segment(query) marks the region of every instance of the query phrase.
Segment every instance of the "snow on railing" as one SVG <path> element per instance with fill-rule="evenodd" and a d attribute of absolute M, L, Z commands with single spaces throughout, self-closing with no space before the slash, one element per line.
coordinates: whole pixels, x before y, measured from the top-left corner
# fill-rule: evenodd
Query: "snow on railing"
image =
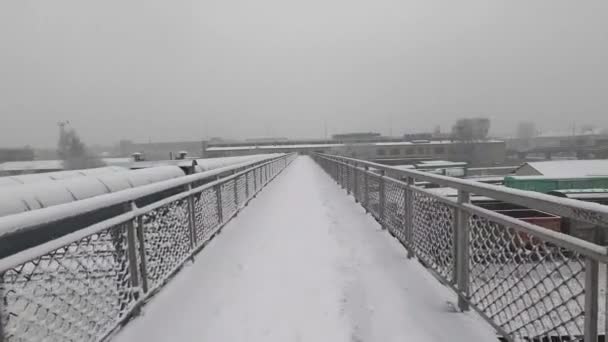
<path fill-rule="evenodd" d="M 320 166 L 356 199 L 386 229 L 407 249 L 409 258 L 415 257 L 458 294 L 459 309 L 466 310 L 471 306 L 506 338 L 512 340 L 572 340 L 597 341 L 598 333 L 608 330 L 606 316 L 606 268 L 608 253 L 604 244 L 605 229 L 608 225 L 608 206 L 561 198 L 411 170 L 406 170 L 355 159 L 321 154 L 317 154 L 313 156 Z M 533 219 L 525 220 L 480 207 L 476 201 L 481 195 L 486 200 L 508 203 L 558 214 L 566 222 L 590 222 L 591 240 L 587 241 L 538 226 Z M 458 198 L 443 197 L 439 192 L 417 186 L 422 182 L 438 185 L 457 191 Z M 600 291 L 600 273 L 604 289 Z"/>
<path fill-rule="evenodd" d="M 269 182 L 293 161 L 294 154 L 277 156 L 273 159 L 244 164 L 192 175 L 57 206 L 0 218 L 1 244 L 0 249 L 4 256 L 0 261 L 0 341 L 99 341 L 105 339 L 122 324 L 188 260 L 194 256 L 240 210 Z M 7 255 L 7 241 L 23 243 L 27 239 L 35 239 L 39 234 L 48 237 L 37 245 L 17 249 Z M 70 224 L 79 229 L 69 229 L 51 239 L 47 232 Z"/>

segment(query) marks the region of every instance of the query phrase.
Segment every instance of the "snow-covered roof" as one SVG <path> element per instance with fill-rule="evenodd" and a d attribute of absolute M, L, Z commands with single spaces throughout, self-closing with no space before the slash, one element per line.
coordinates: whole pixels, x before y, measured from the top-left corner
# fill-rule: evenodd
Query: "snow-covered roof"
<path fill-rule="evenodd" d="M 62 160 L 37 160 L 33 161 L 17 161 L 5 162 L 0 165 L 0 171 L 34 171 L 38 170 L 42 171 L 47 170 L 60 170 L 64 169 Z"/>
<path fill-rule="evenodd" d="M 162 166 L 171 166 L 188 167 L 192 166 L 193 161 L 196 161 L 197 165 L 197 172 L 211 170 L 217 168 L 228 166 L 245 162 L 252 161 L 252 162 L 262 160 L 273 158 L 279 156 L 280 154 L 273 153 L 275 154 L 259 154 L 244 156 L 195 159 L 191 158 L 178 160 L 167 160 L 149 161 L 133 162 L 130 167 L 139 169 Z"/>
<path fill-rule="evenodd" d="M 303 144 L 293 144 L 271 145 L 265 145 L 233 146 L 213 147 L 209 147 L 205 150 L 210 152 L 217 151 L 229 151 L 252 150 L 287 149 L 323 148 L 340 147 L 349 145 L 368 146 L 393 146 L 412 145 L 416 146 L 423 145 L 437 145 L 459 143 L 451 140 L 444 140 L 440 141 L 430 141 L 422 143 L 413 141 L 393 142 L 366 142 L 350 144 L 337 143 Z M 479 143 L 499 143 L 504 141 L 498 140 L 484 140 Z"/>
<path fill-rule="evenodd" d="M 78 170 L 70 170 L 42 173 L 8 176 L 0 177 L 0 187 L 7 186 L 29 184 L 68 179 L 89 176 L 128 171 L 126 168 L 115 166 L 106 167 Z"/>
<path fill-rule="evenodd" d="M 95 174 L 79 177 L 57 180 L 52 180 L 4 187 L 0 193 L 0 216 L 8 215 L 52 206 L 84 199 L 165 180 L 180 177 L 185 175 L 178 166 L 162 166 L 160 167 L 111 173 Z"/>
<path fill-rule="evenodd" d="M 213 158 L 201 159 L 197 159 L 198 169 L 202 171 L 206 171 L 218 168 L 237 164 L 247 162 L 255 162 L 269 159 L 277 157 L 282 154 L 261 154 L 257 155 L 242 156 L 232 157 Z"/>
<path fill-rule="evenodd" d="M 415 169 L 414 165 L 397 165 L 393 166 L 393 167 L 398 169 L 405 170 Z"/>
<path fill-rule="evenodd" d="M 608 160 L 560 160 L 557 161 L 528 162 L 519 168 L 518 170 L 527 166 L 533 168 L 543 176 L 555 178 L 571 178 L 580 177 L 603 176 L 608 176 Z M 517 174 L 517 169 L 515 173 Z"/>
<path fill-rule="evenodd" d="M 257 146 L 253 145 L 247 146 L 236 146 L 214 147 L 210 147 L 205 150 L 210 152 L 217 151 L 227 151 L 250 150 L 287 149 L 312 148 L 324 148 L 345 146 L 345 144 L 294 144 L 292 145 L 263 145 Z"/>
<path fill-rule="evenodd" d="M 422 162 L 415 164 L 416 168 L 443 168 L 456 167 L 460 168 L 468 166 L 466 162 L 462 162 L 440 161 L 422 161 Z"/>
<path fill-rule="evenodd" d="M 23 171 L 52 171 L 64 169 L 63 162 L 62 160 L 34 160 L 32 161 L 15 161 L 0 163 L 0 172 L 4 171 L 8 172 Z M 128 167 L 133 162 L 133 158 L 103 158 L 102 161 L 109 166 L 123 166 Z"/>
<path fill-rule="evenodd" d="M 418 163 L 420 164 L 445 164 L 454 163 L 454 162 L 443 160 L 425 160 L 427 161 L 422 161 Z"/>
<path fill-rule="evenodd" d="M 379 146 L 391 146 L 412 145 L 418 146 L 431 145 L 437 145 L 461 143 L 459 141 L 443 140 L 432 140 L 424 143 L 414 141 L 394 142 L 377 142 L 372 144 Z M 505 141 L 499 140 L 485 140 L 477 142 L 481 143 L 500 143 Z"/>

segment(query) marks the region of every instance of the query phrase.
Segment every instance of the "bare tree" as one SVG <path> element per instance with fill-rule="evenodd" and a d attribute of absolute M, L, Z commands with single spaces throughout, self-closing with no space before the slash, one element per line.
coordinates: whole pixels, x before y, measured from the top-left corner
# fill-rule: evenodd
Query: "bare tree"
<path fill-rule="evenodd" d="M 89 152 L 86 146 L 82 141 L 74 129 L 66 127 L 70 122 L 59 122 L 59 128 L 58 155 L 60 159 L 62 159 L 64 168 L 69 170 L 93 168 L 104 166 L 105 164 L 99 157 Z"/>
<path fill-rule="evenodd" d="M 455 123 L 452 128 L 452 135 L 454 139 L 459 141 L 468 142 L 483 140 L 487 138 L 489 132 L 490 124 L 490 120 L 486 118 L 462 118 Z"/>

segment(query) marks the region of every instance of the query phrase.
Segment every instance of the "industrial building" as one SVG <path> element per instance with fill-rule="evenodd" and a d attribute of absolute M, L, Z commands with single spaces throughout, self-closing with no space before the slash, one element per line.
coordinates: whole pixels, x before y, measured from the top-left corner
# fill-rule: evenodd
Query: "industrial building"
<path fill-rule="evenodd" d="M 503 163 L 505 159 L 505 142 L 494 140 L 473 142 L 435 141 L 423 141 L 342 143 L 320 142 L 262 145 L 233 144 L 225 146 L 208 146 L 205 150 L 205 157 L 215 157 L 236 156 L 265 153 L 282 153 L 297 152 L 305 154 L 316 152 L 333 154 L 368 160 L 391 165 L 397 165 L 418 162 L 424 160 L 436 159 L 466 162 L 474 166 L 497 165 Z"/>

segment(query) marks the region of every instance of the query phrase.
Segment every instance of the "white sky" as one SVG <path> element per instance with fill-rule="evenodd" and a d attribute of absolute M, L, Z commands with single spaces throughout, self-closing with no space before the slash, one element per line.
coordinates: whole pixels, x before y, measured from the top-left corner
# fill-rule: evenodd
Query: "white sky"
<path fill-rule="evenodd" d="M 445 130 L 460 116 L 486 116 L 492 119 L 493 133 L 511 133 L 519 120 L 533 120 L 546 129 L 565 130 L 573 121 L 608 127 L 608 0 L 462 0 L 255 0 L 145 0 L 4 0 L 0 2 L 0 146 L 54 146 L 57 134 L 55 122 L 68 119 L 88 143 L 112 143 L 122 138 L 144 141 L 199 139 L 206 136 L 245 137 L 266 136 L 321 137 L 325 120 L 330 133 L 373 130 L 392 134 L 432 129 L 438 124 Z"/>

